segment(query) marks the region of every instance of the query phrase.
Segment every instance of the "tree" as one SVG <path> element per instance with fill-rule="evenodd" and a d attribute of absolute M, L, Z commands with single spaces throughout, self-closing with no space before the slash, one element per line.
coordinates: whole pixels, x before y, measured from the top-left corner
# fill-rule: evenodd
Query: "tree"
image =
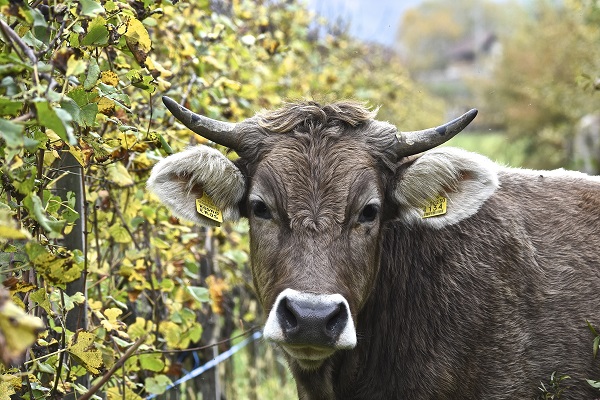
<path fill-rule="evenodd" d="M 488 83 L 478 81 L 475 86 L 485 101 L 488 110 L 494 110 L 499 119 L 506 127 L 511 138 L 524 142 L 529 167 L 550 168 L 569 165 L 572 140 L 578 121 L 585 115 L 598 110 L 600 98 L 590 90 L 583 90 L 579 82 L 586 82 L 584 74 L 592 75 L 599 70 L 600 55 L 597 45 L 600 35 L 599 27 L 594 21 L 592 2 L 569 2 L 564 5 L 541 1 L 536 3 L 528 20 L 509 35 L 503 38 L 503 55 Z"/>
<path fill-rule="evenodd" d="M 508 23 L 521 8 L 510 2 L 499 3 L 491 1 L 463 0 L 458 1 L 428 0 L 403 13 L 397 38 L 403 56 L 410 71 L 417 76 L 421 73 L 445 68 L 452 56 L 453 49 L 469 42 L 476 42 L 489 33 L 499 35 L 507 31 L 509 26 L 515 26 Z"/>

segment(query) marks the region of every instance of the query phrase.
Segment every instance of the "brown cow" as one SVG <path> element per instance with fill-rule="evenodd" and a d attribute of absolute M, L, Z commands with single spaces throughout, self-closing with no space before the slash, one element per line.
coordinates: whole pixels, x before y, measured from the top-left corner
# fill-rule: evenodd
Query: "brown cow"
<path fill-rule="evenodd" d="M 237 124 L 218 122 L 193 113 L 165 97 L 165 104 L 178 119 L 200 135 L 235 150 L 241 158 L 233 162 L 207 145 L 194 147 L 158 162 L 147 185 L 177 215 L 200 224 L 215 225 L 213 218 L 199 213 L 194 202 L 206 192 L 223 212 L 225 220 L 250 219 L 251 260 L 255 289 L 267 315 L 264 337 L 284 349 L 301 399 L 534 399 L 541 381 L 547 382 L 552 373 L 571 375 L 564 399 L 592 398 L 594 392 L 584 379 L 600 377 L 599 363 L 592 358 L 592 336 L 585 323 L 600 324 L 600 180 L 577 172 L 524 170 L 500 167 L 483 156 L 452 148 L 432 149 L 459 132 L 475 117 L 475 109 L 442 127 L 415 132 L 399 132 L 390 124 L 374 120 L 374 113 L 356 103 L 346 101 L 323 106 L 313 102 L 289 104 L 276 111 L 263 113 Z"/>

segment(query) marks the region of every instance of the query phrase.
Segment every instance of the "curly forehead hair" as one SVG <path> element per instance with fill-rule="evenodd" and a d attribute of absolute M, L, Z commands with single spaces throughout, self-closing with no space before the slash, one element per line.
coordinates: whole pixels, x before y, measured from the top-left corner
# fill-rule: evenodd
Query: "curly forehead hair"
<path fill-rule="evenodd" d="M 305 101 L 297 103 L 287 103 L 277 110 L 259 112 L 256 116 L 241 123 L 240 129 L 244 131 L 245 138 L 243 147 L 238 149 L 238 153 L 244 160 L 239 161 L 240 166 L 248 167 L 262 158 L 265 153 L 282 139 L 281 135 L 306 139 L 319 141 L 323 145 L 327 145 L 327 138 L 358 138 L 363 141 L 375 159 L 379 160 L 388 167 L 396 160 L 393 147 L 397 140 L 395 134 L 397 130 L 394 126 L 388 123 L 374 120 L 378 109 L 371 110 L 363 103 L 355 101 L 342 101 L 323 105 L 313 101 Z"/>
<path fill-rule="evenodd" d="M 270 131 L 279 133 L 293 130 L 301 127 L 312 128 L 319 126 L 327 126 L 346 125 L 351 127 L 355 127 L 369 120 L 371 120 L 377 115 L 377 110 L 372 111 L 367 108 L 364 103 L 353 101 L 343 101 L 325 105 L 321 105 L 313 101 L 307 101 L 298 103 L 287 103 L 277 110 L 271 111 L 263 111 L 257 115 L 258 123 L 261 127 Z"/>

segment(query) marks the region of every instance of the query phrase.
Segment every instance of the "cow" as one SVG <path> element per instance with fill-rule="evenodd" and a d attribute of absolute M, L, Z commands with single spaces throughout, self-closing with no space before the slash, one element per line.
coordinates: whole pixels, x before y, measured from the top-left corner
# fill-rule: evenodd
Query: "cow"
<path fill-rule="evenodd" d="M 328 104 L 306 101 L 286 104 L 278 110 L 261 112 L 239 123 L 217 121 L 195 113 L 164 96 L 164 104 L 179 121 L 204 138 L 235 151 L 239 157 L 233 161 L 214 148 L 202 144 L 169 156 L 155 164 L 147 187 L 179 217 L 207 226 L 247 217 L 250 228 L 250 260 L 255 290 L 265 313 L 264 338 L 283 350 L 301 399 L 535 399 L 540 393 L 541 382 L 568 375 L 563 399 L 588 399 L 599 393 L 584 381 L 600 378 L 600 363 L 592 356 L 593 335 L 586 325 L 600 326 L 600 180 L 578 172 L 515 169 L 498 165 L 481 155 L 450 147 L 438 147 L 465 128 L 478 114 L 474 109 L 443 125 L 420 131 L 402 132 L 390 123 L 375 120 L 375 112 L 358 102 L 342 101 Z"/>

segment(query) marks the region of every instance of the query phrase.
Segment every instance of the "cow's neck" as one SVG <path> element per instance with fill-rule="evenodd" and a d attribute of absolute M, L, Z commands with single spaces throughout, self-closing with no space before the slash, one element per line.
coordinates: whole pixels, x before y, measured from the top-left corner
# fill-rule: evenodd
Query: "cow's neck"
<path fill-rule="evenodd" d="M 451 299 L 444 299 L 436 288 L 431 286 L 431 282 L 439 282 L 436 277 L 428 276 L 436 271 L 427 271 L 421 257 L 435 257 L 435 254 L 425 254 L 413 247 L 430 241 L 425 239 L 426 232 L 412 232 L 408 236 L 405 228 L 397 227 L 384 230 L 383 235 L 390 235 L 383 241 L 381 267 L 372 294 L 357 318 L 358 346 L 352 350 L 338 352 L 316 372 L 302 372 L 291 363 L 292 371 L 297 382 L 300 399 L 313 400 L 340 399 L 391 398 L 409 398 L 416 393 L 431 389 L 414 387 L 419 380 L 409 374 L 421 372 L 437 360 L 435 352 L 439 350 L 440 337 L 444 334 L 445 317 L 443 310 Z M 397 254 L 392 259 L 384 254 Z M 431 385 L 431 381 L 421 384 Z M 398 397 L 402 392 L 407 395 Z"/>

